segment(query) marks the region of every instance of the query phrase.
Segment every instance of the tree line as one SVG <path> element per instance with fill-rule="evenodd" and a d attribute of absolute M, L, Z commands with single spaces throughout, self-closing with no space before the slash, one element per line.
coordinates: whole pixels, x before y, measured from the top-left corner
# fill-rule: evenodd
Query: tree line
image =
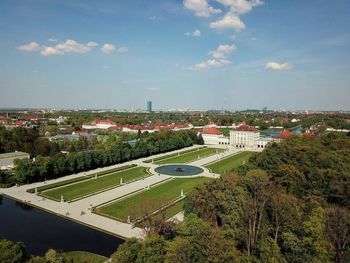
<path fill-rule="evenodd" d="M 2 183 L 8 185 L 30 183 L 52 178 L 56 178 L 71 174 L 120 163 L 135 159 L 182 148 L 190 146 L 194 144 L 203 144 L 203 139 L 191 131 L 181 131 L 177 132 L 171 131 L 161 131 L 159 132 L 141 134 L 135 145 L 131 146 L 130 144 L 121 142 L 112 144 L 105 150 L 95 150 L 69 153 L 65 155 L 59 155 L 48 157 L 38 156 L 32 160 L 29 159 L 17 160 L 15 165 L 14 174 L 2 179 Z"/>

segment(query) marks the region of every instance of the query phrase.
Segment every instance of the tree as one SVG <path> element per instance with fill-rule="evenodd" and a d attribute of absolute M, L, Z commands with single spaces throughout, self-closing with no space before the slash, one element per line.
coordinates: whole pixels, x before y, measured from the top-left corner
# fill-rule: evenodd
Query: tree
<path fill-rule="evenodd" d="M 163 263 L 165 259 L 166 249 L 166 244 L 164 238 L 158 235 L 149 235 L 144 241 L 140 250 L 139 251 L 138 256 L 136 262 L 139 263 Z"/>
<path fill-rule="evenodd" d="M 181 237 L 176 237 L 173 241 L 168 243 L 166 258 L 166 262 L 169 263 L 180 263 L 178 262 L 185 263 L 189 263 L 194 262 L 193 259 L 194 255 L 193 254 L 192 245 L 189 240 L 186 239 Z"/>
<path fill-rule="evenodd" d="M 266 237 L 259 242 L 257 250 L 258 250 L 259 258 L 259 262 L 264 263 L 286 263 L 286 261 L 283 256 L 277 243 L 274 239 L 270 237 Z"/>
<path fill-rule="evenodd" d="M 324 210 L 321 206 L 317 206 L 311 210 L 307 218 L 303 223 L 303 231 L 302 244 L 304 251 L 303 259 L 307 262 L 317 262 L 328 263 L 334 262 L 334 251 L 331 243 L 327 239 L 325 235 L 325 217 Z"/>
<path fill-rule="evenodd" d="M 301 222 L 301 213 L 299 207 L 298 199 L 292 195 L 286 193 L 280 189 L 276 189 L 271 196 L 270 206 L 269 209 L 270 211 L 271 225 L 273 233 L 274 241 L 277 242 L 281 230 L 286 231 L 292 228 L 292 226 Z"/>
<path fill-rule="evenodd" d="M 3 263 L 20 263 L 24 262 L 28 259 L 28 255 L 25 249 L 25 247 L 24 243 L 20 242 L 14 242 L 9 240 L 5 240 L 5 239 L 0 241 L 0 262 Z"/>
<path fill-rule="evenodd" d="M 338 263 L 342 263 L 345 262 L 344 257 L 346 251 L 349 246 L 350 242 L 350 213 L 348 209 L 342 207 L 335 206 L 325 209 L 326 225 L 326 234 L 333 245 L 336 252 L 336 258 Z"/>
<path fill-rule="evenodd" d="M 65 261 L 63 255 L 59 253 L 55 250 L 54 249 L 50 249 L 46 252 L 45 257 L 46 261 L 49 263 L 65 263 Z"/>
<path fill-rule="evenodd" d="M 249 197 L 247 202 L 246 217 L 246 244 L 248 255 L 254 254 L 262 226 L 262 220 L 264 215 L 266 204 L 271 195 L 272 185 L 270 178 L 265 171 L 259 170 L 252 170 L 247 173 L 244 181 Z"/>
<path fill-rule="evenodd" d="M 111 258 L 111 262 L 114 263 L 133 263 L 135 262 L 142 247 L 142 242 L 139 240 L 135 238 L 131 238 L 126 240 L 123 244 L 119 246 L 117 252 L 114 253 Z"/>

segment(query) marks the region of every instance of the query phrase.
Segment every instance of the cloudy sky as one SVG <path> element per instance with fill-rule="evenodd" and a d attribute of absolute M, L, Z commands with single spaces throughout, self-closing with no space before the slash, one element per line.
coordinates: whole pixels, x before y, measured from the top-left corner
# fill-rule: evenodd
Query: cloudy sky
<path fill-rule="evenodd" d="M 24 0 L 1 0 L 0 5 L 0 107 L 103 108 L 146 108 L 146 100 L 152 100 L 156 109 L 182 108 L 205 109 L 243 109 L 250 108 L 291 109 L 350 110 L 350 0 L 295 0 L 291 1 L 271 0 L 124 0 L 116 1 Z"/>

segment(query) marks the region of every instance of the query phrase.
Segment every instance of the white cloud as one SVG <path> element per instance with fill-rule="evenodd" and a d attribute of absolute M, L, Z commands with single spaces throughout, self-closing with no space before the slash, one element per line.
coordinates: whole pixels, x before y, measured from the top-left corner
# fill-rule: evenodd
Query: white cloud
<path fill-rule="evenodd" d="M 87 46 L 90 47 L 94 47 L 98 46 L 98 43 L 94 42 L 95 41 L 91 41 L 87 43 Z"/>
<path fill-rule="evenodd" d="M 23 51 L 32 52 L 40 50 L 40 45 L 36 42 L 31 42 L 31 43 L 17 47 L 18 50 Z"/>
<path fill-rule="evenodd" d="M 188 36 L 197 37 L 201 37 L 201 31 L 198 29 L 194 30 L 196 31 L 190 32 L 186 32 L 185 35 Z"/>
<path fill-rule="evenodd" d="M 90 51 L 91 49 L 91 47 L 87 45 L 81 44 L 77 42 L 74 40 L 69 39 L 64 42 L 65 43 L 60 43 L 53 48 L 63 52 L 64 53 L 85 53 Z M 90 41 L 89 43 L 91 43 Z"/>
<path fill-rule="evenodd" d="M 225 58 L 225 54 L 221 53 L 223 52 L 214 51 L 210 51 L 209 53 L 213 58 L 217 59 L 221 59 Z"/>
<path fill-rule="evenodd" d="M 218 2 L 230 8 L 230 11 L 234 13 L 241 14 L 247 13 L 251 11 L 253 7 L 263 4 L 261 0 L 250 0 L 252 1 L 246 0 L 215 0 Z"/>
<path fill-rule="evenodd" d="M 226 58 L 226 54 L 230 54 L 236 50 L 237 49 L 235 45 L 234 44 L 230 45 L 224 44 L 220 44 L 217 49 L 213 51 L 210 51 L 209 53 L 213 58 L 218 59 L 222 59 Z"/>
<path fill-rule="evenodd" d="M 235 45 L 234 44 L 230 45 L 225 44 L 221 44 L 217 49 L 218 52 L 223 52 L 221 53 L 229 54 L 236 50 L 237 49 Z"/>
<path fill-rule="evenodd" d="M 106 54 L 115 53 L 113 52 L 120 53 L 124 53 L 128 52 L 128 48 L 126 47 L 121 47 L 117 48 L 115 45 L 108 43 L 104 44 L 101 48 L 101 51 Z"/>
<path fill-rule="evenodd" d="M 149 19 L 152 20 L 156 20 L 157 18 L 155 15 L 154 16 L 150 16 Z"/>
<path fill-rule="evenodd" d="M 212 15 L 221 13 L 221 11 L 220 9 L 216 9 L 209 5 L 207 0 L 184 0 L 184 2 L 183 3 L 185 8 L 194 12 L 196 16 L 203 17 L 208 17 Z"/>
<path fill-rule="evenodd" d="M 46 41 L 53 42 L 58 42 L 58 39 L 52 38 L 50 38 Z"/>
<path fill-rule="evenodd" d="M 101 48 L 101 51 L 106 54 L 113 53 L 116 49 L 116 47 L 114 45 L 108 43 L 104 44 Z"/>
<path fill-rule="evenodd" d="M 262 0 L 214 0 L 219 4 L 223 5 L 223 9 L 216 9 L 209 5 L 209 0 L 184 0 L 183 4 L 185 8 L 195 12 L 195 16 L 208 17 L 214 14 L 218 14 L 222 12 L 222 10 L 227 10 L 225 14 L 220 18 L 210 23 L 209 28 L 222 30 L 225 29 L 232 29 L 239 32 L 245 29 L 245 25 L 242 21 L 240 17 L 243 14 L 250 12 L 255 7 L 263 4 Z"/>
<path fill-rule="evenodd" d="M 221 67 L 225 65 L 231 64 L 231 61 L 224 59 L 218 59 L 220 60 L 214 59 L 210 59 L 208 60 L 194 65 L 194 69 L 200 70 L 203 69 L 207 69 L 215 67 Z M 193 69 L 193 67 L 190 67 L 190 69 Z"/>
<path fill-rule="evenodd" d="M 275 62 L 270 62 L 265 65 L 266 70 L 267 69 L 272 70 L 284 71 L 285 70 L 290 70 L 292 69 L 292 65 L 288 63 L 282 63 L 282 64 Z"/>
<path fill-rule="evenodd" d="M 55 48 L 56 47 L 50 47 L 44 46 L 40 53 L 41 55 L 45 56 L 49 56 L 64 55 L 64 52 Z"/>
<path fill-rule="evenodd" d="M 217 20 L 217 21 L 210 23 L 209 28 L 214 29 L 232 29 L 236 31 L 236 32 L 240 32 L 241 30 L 245 29 L 245 25 L 241 20 L 239 16 L 231 13 L 227 13 L 223 18 Z"/>
<path fill-rule="evenodd" d="M 212 51 L 208 52 L 210 53 L 208 54 L 212 56 L 212 58 L 206 61 L 199 63 L 196 64 L 192 66 L 183 66 L 182 69 L 189 70 L 196 70 L 207 69 L 215 67 L 222 67 L 228 65 L 232 63 L 231 61 L 227 59 L 227 55 L 231 54 L 232 53 L 237 49 L 235 45 L 234 44 L 230 45 L 224 44 L 222 44 L 218 46 L 216 50 Z"/>
<path fill-rule="evenodd" d="M 40 45 L 36 42 L 32 42 L 29 44 L 18 47 L 17 49 L 23 51 L 29 51 L 31 52 L 36 51 L 40 51 L 40 54 L 44 56 L 64 55 L 66 53 L 85 53 L 91 51 L 92 48 L 98 45 L 96 42 L 91 41 L 86 44 L 81 44 L 74 40 L 69 39 L 64 42 L 53 46 Z M 48 39 L 48 42 L 55 42 L 58 40 L 54 39 Z"/>

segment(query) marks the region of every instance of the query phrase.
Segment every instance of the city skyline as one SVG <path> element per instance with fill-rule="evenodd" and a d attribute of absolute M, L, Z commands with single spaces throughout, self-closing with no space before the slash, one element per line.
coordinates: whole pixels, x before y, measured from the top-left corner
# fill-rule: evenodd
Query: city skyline
<path fill-rule="evenodd" d="M 26 2 L 16 1 L 1 1 L 0 6 L 0 30 L 2 37 L 0 70 L 1 108 L 87 108 L 117 109 L 145 108 L 146 101 L 153 101 L 156 109 L 213 109 L 240 110 L 249 108 L 260 109 L 266 106 L 270 109 L 323 110 L 350 110 L 348 99 L 350 95 L 350 61 L 349 2 L 344 0 L 336 1 L 296 1 L 289 3 L 274 0 L 230 1 L 219 0 L 213 1 L 198 0 L 172 1 L 102 1 L 48 1 L 31 0 Z"/>

